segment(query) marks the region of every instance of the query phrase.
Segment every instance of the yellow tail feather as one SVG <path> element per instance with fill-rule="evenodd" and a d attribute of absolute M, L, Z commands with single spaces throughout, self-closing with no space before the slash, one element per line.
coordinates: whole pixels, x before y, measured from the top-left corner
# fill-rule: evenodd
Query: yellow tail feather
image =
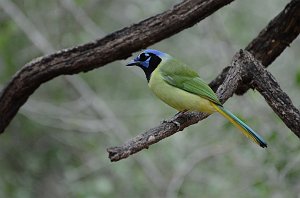
<path fill-rule="evenodd" d="M 223 116 L 227 119 L 236 127 L 248 138 L 250 139 L 257 144 L 264 148 L 265 147 L 267 147 L 267 145 L 265 141 L 255 132 L 252 129 L 239 119 L 230 112 L 229 111 L 224 109 L 223 107 L 216 104 L 212 102 L 210 102 L 213 107 Z"/>

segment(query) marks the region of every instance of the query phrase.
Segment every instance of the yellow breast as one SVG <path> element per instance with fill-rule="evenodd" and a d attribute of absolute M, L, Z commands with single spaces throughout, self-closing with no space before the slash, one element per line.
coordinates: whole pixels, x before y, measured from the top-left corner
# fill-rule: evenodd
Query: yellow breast
<path fill-rule="evenodd" d="M 158 98 L 159 98 L 167 104 L 172 107 L 180 111 L 188 110 L 189 111 L 197 111 L 202 112 L 211 113 L 215 112 L 215 110 L 208 100 L 200 97 L 200 96 L 193 94 L 181 89 L 175 87 L 165 82 L 159 72 L 159 68 L 157 68 L 152 74 L 150 80 L 148 84 L 150 88 Z"/>

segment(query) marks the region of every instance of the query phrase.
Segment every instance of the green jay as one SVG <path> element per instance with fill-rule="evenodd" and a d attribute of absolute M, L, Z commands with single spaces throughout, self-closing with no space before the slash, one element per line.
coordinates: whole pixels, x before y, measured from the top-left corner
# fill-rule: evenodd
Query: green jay
<path fill-rule="evenodd" d="M 160 51 L 152 49 L 147 49 L 141 53 L 133 60 L 126 65 L 129 66 L 138 66 L 144 71 L 149 87 L 154 93 L 160 99 L 170 106 L 180 111 L 193 111 L 204 112 L 210 114 L 218 112 L 227 119 L 235 126 L 242 131 L 245 136 L 249 138 L 262 147 L 267 147 L 267 144 L 262 137 L 242 121 L 229 111 L 223 107 L 223 106 L 212 89 L 199 77 L 198 73 L 194 71 L 185 64 L 169 55 Z"/>

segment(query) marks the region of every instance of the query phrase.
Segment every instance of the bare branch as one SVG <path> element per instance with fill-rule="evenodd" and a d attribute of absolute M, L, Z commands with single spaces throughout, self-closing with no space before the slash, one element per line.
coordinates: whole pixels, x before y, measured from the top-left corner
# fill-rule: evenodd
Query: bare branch
<path fill-rule="evenodd" d="M 292 42 L 299 35 L 300 31 L 300 0 L 292 0 L 284 9 L 284 10 L 277 15 L 259 34 L 245 49 L 251 53 L 258 60 L 262 62 L 262 65 L 267 66 L 271 64 Z"/>
<path fill-rule="evenodd" d="M 63 50 L 53 54 L 39 58 L 27 64 L 19 71 L 15 75 L 5 88 L 1 91 L 0 98 L 0 132 L 2 133 L 19 109 L 26 101 L 31 94 L 43 83 L 50 80 L 55 77 L 66 74 L 75 74 L 81 72 L 85 72 L 102 66 L 113 61 L 127 58 L 134 52 L 173 35 L 182 30 L 192 26 L 217 10 L 233 1 L 234 0 L 201 0 L 197 1 L 191 0 L 187 0 L 174 6 L 174 8 L 163 13 L 147 19 L 139 23 L 113 33 L 99 40 L 69 49 Z"/>
<path fill-rule="evenodd" d="M 300 0 L 291 0 L 291 2 L 272 20 L 269 23 L 258 35 L 258 36 L 251 41 L 245 49 L 251 52 L 257 60 L 261 61 L 264 66 L 267 67 L 292 43 L 294 39 L 296 39 L 300 32 Z M 216 90 L 217 88 L 224 80 L 228 70 L 226 67 L 210 84 L 213 90 Z M 236 94 L 243 95 L 249 88 L 247 82 L 240 85 L 236 91 Z"/>
<path fill-rule="evenodd" d="M 262 64 L 266 67 L 272 63 L 287 47 L 289 47 L 293 40 L 296 39 L 300 32 L 300 0 L 292 0 L 279 15 L 278 15 L 269 23 L 267 27 L 262 30 L 259 34 L 245 49 L 253 54 L 256 59 L 262 62 Z M 244 84 L 241 84 L 235 93 L 242 96 L 250 87 Z"/>
<path fill-rule="evenodd" d="M 273 110 L 281 119 L 286 125 L 288 127 L 300 138 L 300 113 L 298 109 L 294 106 L 291 100 L 288 95 L 284 92 L 282 90 L 272 74 L 265 69 L 262 64 L 258 61 L 248 52 L 244 51 L 245 52 L 239 54 L 240 58 L 237 60 L 244 60 L 238 64 L 245 65 L 242 67 L 247 68 L 247 72 L 245 72 L 248 77 L 246 78 L 251 78 L 250 86 L 259 91 L 261 95 L 265 98 L 266 101 Z"/>

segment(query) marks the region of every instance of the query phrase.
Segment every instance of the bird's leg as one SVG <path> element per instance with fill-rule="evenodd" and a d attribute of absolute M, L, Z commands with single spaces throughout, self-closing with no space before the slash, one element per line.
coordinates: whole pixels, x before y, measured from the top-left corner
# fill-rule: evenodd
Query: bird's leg
<path fill-rule="evenodd" d="M 177 112 L 174 117 L 176 117 L 176 118 L 180 116 L 186 112 L 189 111 L 185 109 L 185 110 Z M 174 120 L 171 120 L 170 122 L 175 124 L 178 128 L 179 131 L 179 129 L 181 124 L 178 122 Z"/>
<path fill-rule="evenodd" d="M 179 130 L 181 124 L 178 122 L 174 120 L 169 121 L 174 124 L 175 124 L 178 129 L 176 130 Z"/>
<path fill-rule="evenodd" d="M 185 111 L 180 111 L 176 113 L 174 117 L 176 117 L 180 115 L 181 114 L 183 114 L 181 113 Z"/>
<path fill-rule="evenodd" d="M 163 119 L 162 124 L 165 123 L 169 123 L 170 122 L 176 124 L 177 126 L 180 125 L 177 121 L 174 121 L 174 118 L 171 118 L 171 120 L 164 120 Z M 181 111 L 178 111 L 174 116 L 175 118 L 178 117 L 184 113 L 188 111 L 189 110 L 185 110 Z"/>
<path fill-rule="evenodd" d="M 174 118 L 169 119 L 171 120 L 164 120 L 163 119 L 162 124 L 167 123 L 171 123 L 175 124 L 178 129 L 179 129 L 181 124 L 178 122 L 174 120 Z M 177 114 L 182 113 L 180 112 L 178 113 L 174 116 L 175 118 Z"/>
<path fill-rule="evenodd" d="M 164 120 L 163 123 L 172 123 L 176 125 L 179 131 L 181 124 L 177 121 L 175 120 L 176 118 L 188 111 L 189 110 L 182 110 L 184 111 L 180 111 L 175 114 L 174 118 L 173 118 L 170 120 Z"/>
<path fill-rule="evenodd" d="M 185 110 L 177 112 L 174 117 L 178 117 L 179 115 L 183 114 L 188 111 L 186 108 Z"/>

